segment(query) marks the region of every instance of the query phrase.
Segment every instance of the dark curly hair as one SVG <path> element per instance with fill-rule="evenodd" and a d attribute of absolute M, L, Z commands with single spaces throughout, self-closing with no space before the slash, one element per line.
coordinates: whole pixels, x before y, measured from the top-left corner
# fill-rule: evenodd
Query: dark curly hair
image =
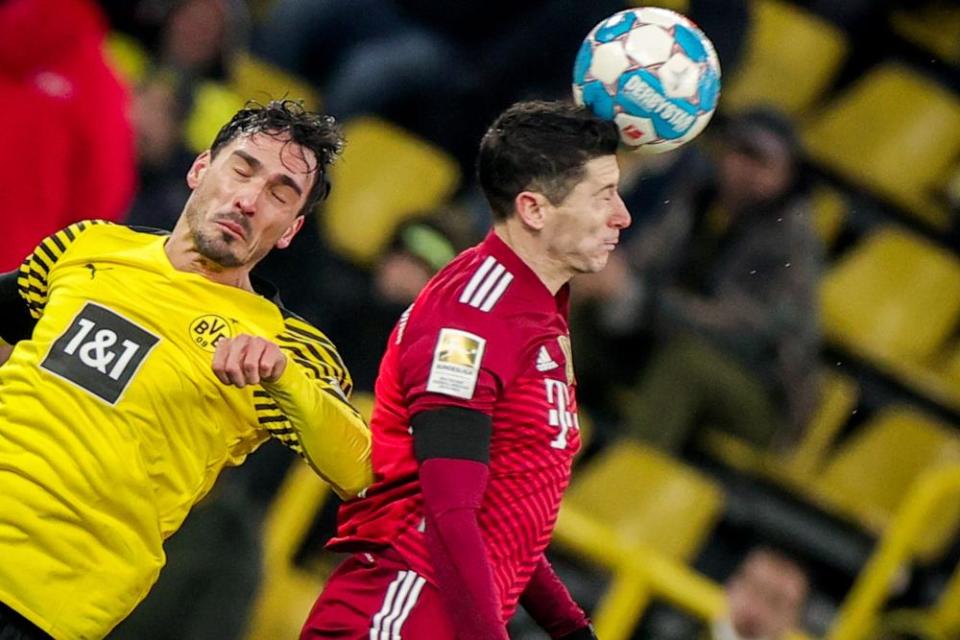
<path fill-rule="evenodd" d="M 591 159 L 616 153 L 620 136 L 614 122 L 597 118 L 589 109 L 560 101 L 528 101 L 514 104 L 498 117 L 482 138 L 477 163 L 478 181 L 491 207 L 494 219 L 501 222 L 512 214 L 514 200 L 520 192 L 530 190 L 540 192 L 552 203 L 559 204 L 585 175 L 584 165 Z"/>
<path fill-rule="evenodd" d="M 266 106 L 251 100 L 220 129 L 211 146 L 211 156 L 215 157 L 220 149 L 239 136 L 249 136 L 259 132 L 274 137 L 286 134 L 289 138 L 285 144 L 293 143 L 313 152 L 317 160 L 315 169 L 317 176 L 299 215 L 305 214 L 329 194 L 330 186 L 326 170 L 342 152 L 344 140 L 340 127 L 332 116 L 309 112 L 303 106 L 301 102 L 287 99 L 269 101 Z"/>

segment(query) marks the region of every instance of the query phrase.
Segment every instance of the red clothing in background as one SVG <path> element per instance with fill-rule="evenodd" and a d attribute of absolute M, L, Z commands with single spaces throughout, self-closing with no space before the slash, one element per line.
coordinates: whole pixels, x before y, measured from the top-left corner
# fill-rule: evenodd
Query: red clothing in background
<path fill-rule="evenodd" d="M 13 270 L 41 239 L 72 222 L 89 218 L 120 219 L 129 205 L 135 188 L 135 152 L 133 132 L 128 115 L 128 93 L 106 62 L 102 48 L 107 26 L 99 9 L 92 0 L 6 0 L 0 3 L 0 102 L 3 116 L 0 132 L 0 207 L 4 227 L 0 235 L 0 272 Z"/>

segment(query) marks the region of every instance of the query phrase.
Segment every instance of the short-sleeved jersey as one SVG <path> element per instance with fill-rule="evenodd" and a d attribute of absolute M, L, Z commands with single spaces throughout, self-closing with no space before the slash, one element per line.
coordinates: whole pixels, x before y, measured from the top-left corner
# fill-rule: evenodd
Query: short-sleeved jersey
<path fill-rule="evenodd" d="M 484 242 L 462 253 L 431 280 L 395 327 L 384 356 L 376 386 L 376 402 L 372 417 L 374 483 L 361 498 L 341 506 L 338 535 L 329 546 L 343 550 L 389 545 L 399 552 L 413 570 L 434 582 L 433 572 L 424 534 L 426 524 L 410 425 L 411 417 L 425 410 L 448 406 L 465 407 L 492 416 L 489 480 L 478 518 L 505 620 L 509 619 L 554 529 L 562 494 L 568 484 L 572 460 L 580 445 L 567 317 L 568 287 L 553 296 L 538 277 L 493 231 Z"/>
<path fill-rule="evenodd" d="M 178 528 L 192 506 L 208 492 L 223 466 L 238 464 L 271 435 L 300 451 L 298 435 L 270 395 L 258 386 L 239 388 L 219 383 L 210 366 L 217 340 L 243 333 L 273 338 L 289 354 L 288 367 L 301 367 L 309 379 L 328 380 L 343 404 L 351 382 L 333 347 L 321 333 L 265 297 L 173 268 L 164 251 L 165 235 L 139 232 L 120 225 L 86 222 L 73 225 L 46 239 L 24 263 L 18 278 L 21 297 L 37 321 L 29 338 L 18 342 L 9 361 L 0 370 L 0 599 L 58 640 L 100 638 L 133 609 L 149 590 L 165 560 L 161 541 Z"/>

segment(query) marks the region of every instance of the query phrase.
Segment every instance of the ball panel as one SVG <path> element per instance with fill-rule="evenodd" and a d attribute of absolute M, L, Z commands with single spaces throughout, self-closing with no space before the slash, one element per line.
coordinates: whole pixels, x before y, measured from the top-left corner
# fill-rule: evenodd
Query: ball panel
<path fill-rule="evenodd" d="M 620 42 L 610 42 L 601 44 L 594 49 L 590 68 L 589 75 L 606 84 L 614 84 L 620 75 L 630 67 L 630 62 Z"/>
<path fill-rule="evenodd" d="M 680 14 L 667 9 L 652 7 L 646 7 L 639 9 L 627 10 L 636 14 L 638 21 L 647 24 L 652 24 L 667 28 L 671 28 L 680 21 L 685 20 Z"/>
<path fill-rule="evenodd" d="M 613 119 L 615 112 L 615 100 L 606 89 L 600 81 L 593 81 L 583 85 L 582 90 L 582 99 L 584 104 L 592 109 L 595 114 L 604 119 Z"/>
<path fill-rule="evenodd" d="M 629 145 L 638 145 L 647 143 L 647 141 L 656 139 L 656 134 L 653 122 L 648 118 L 644 118 L 623 113 L 620 113 L 615 116 L 614 120 L 618 126 L 625 142 Z"/>
<path fill-rule="evenodd" d="M 668 97 L 690 99 L 697 97 L 699 84 L 701 79 L 701 67 L 682 53 L 677 52 L 658 69 L 658 76 L 662 83 L 665 92 Z"/>
<path fill-rule="evenodd" d="M 699 62 L 706 62 L 708 53 L 701 35 L 686 26 L 682 24 L 677 24 L 674 30 L 674 37 L 677 43 L 690 59 Z"/>
<path fill-rule="evenodd" d="M 641 69 L 625 73 L 619 81 L 617 103 L 626 114 L 652 119 L 657 135 L 663 138 L 672 140 L 683 136 L 693 125 L 696 118 L 696 110 L 691 104 L 678 100 L 672 100 L 666 97 L 659 78 L 648 70 Z"/>
<path fill-rule="evenodd" d="M 633 30 L 627 37 L 625 42 L 622 46 L 631 59 L 642 66 L 649 66 L 662 63 L 668 60 L 674 45 L 674 40 L 670 33 L 658 26 L 652 25 L 643 25 Z"/>
<path fill-rule="evenodd" d="M 637 19 L 636 14 L 631 11 L 623 11 L 612 16 L 597 26 L 592 34 L 594 40 L 600 43 L 610 42 L 622 36 L 627 33 L 635 26 Z"/>

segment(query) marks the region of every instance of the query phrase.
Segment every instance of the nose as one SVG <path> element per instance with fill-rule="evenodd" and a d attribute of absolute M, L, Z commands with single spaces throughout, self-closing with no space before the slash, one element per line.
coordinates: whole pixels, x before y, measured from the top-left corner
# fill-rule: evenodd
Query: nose
<path fill-rule="evenodd" d="M 259 190 L 250 185 L 238 189 L 234 196 L 233 206 L 240 212 L 247 216 L 251 216 L 255 213 L 257 200 L 259 196 Z"/>
<path fill-rule="evenodd" d="M 619 229 L 624 229 L 630 226 L 632 219 L 630 213 L 618 192 L 613 203 L 613 213 L 610 220 L 610 226 Z"/>

